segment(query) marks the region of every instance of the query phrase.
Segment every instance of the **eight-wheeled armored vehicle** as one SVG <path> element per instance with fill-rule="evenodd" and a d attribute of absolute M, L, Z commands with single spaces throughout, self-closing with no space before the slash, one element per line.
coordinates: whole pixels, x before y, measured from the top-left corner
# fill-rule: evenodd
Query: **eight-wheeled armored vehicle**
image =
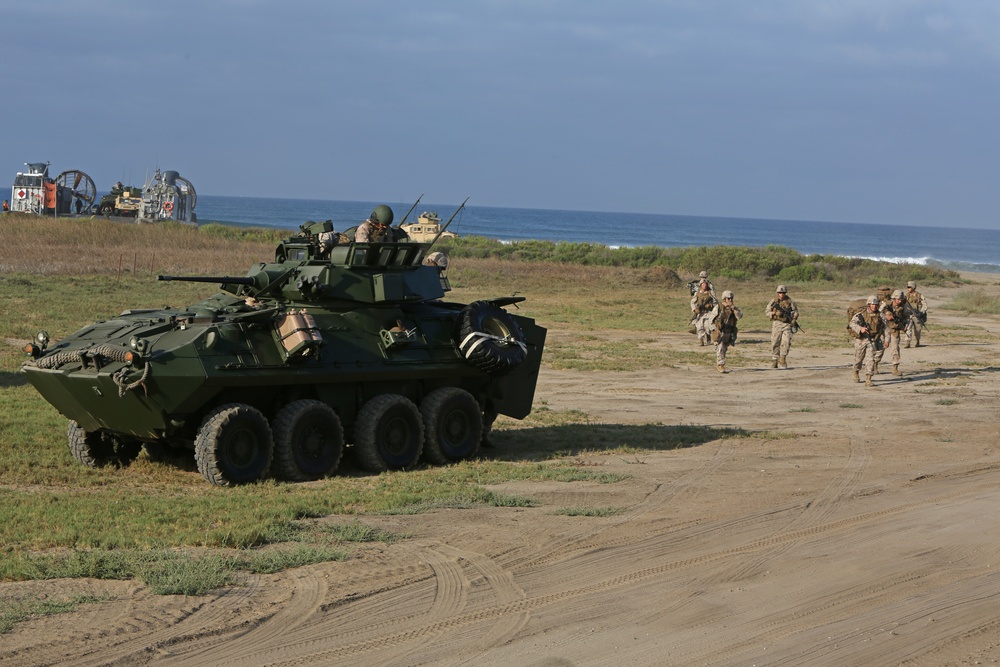
<path fill-rule="evenodd" d="M 93 466 L 128 464 L 145 446 L 150 456 L 166 459 L 182 450 L 193 451 L 199 472 L 212 484 L 226 486 L 253 482 L 269 475 L 293 481 L 315 480 L 333 473 L 348 442 L 360 466 L 372 471 L 410 468 L 422 460 L 440 464 L 475 456 L 497 413 L 523 419 L 531 409 L 546 331 L 532 320 L 504 309 L 524 299 L 512 296 L 461 303 L 446 301 L 441 262 L 425 261 L 432 244 L 411 242 L 319 244 L 330 223 L 306 223 L 300 233 L 278 244 L 273 262 L 257 264 L 242 277 L 168 277 L 160 279 L 220 283 L 223 291 L 189 307 L 125 311 L 116 317 L 90 325 L 50 346 L 44 331 L 26 349 L 31 358 L 22 367 L 32 385 L 69 420 L 68 445 L 77 461 Z"/>

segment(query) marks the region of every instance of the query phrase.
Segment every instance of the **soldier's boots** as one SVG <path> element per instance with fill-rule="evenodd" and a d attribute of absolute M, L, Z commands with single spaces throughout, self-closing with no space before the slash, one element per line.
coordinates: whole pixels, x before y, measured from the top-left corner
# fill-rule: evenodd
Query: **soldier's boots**
<path fill-rule="evenodd" d="M 853 372 L 853 378 L 854 382 L 859 383 L 861 382 L 858 369 Z"/>
<path fill-rule="evenodd" d="M 872 374 L 876 376 L 879 372 L 879 366 L 878 362 L 874 362 L 873 370 Z"/>
<path fill-rule="evenodd" d="M 900 370 L 899 371 L 899 366 L 898 364 L 894 364 L 892 373 L 896 376 L 902 376 L 902 374 Z"/>
<path fill-rule="evenodd" d="M 911 342 L 908 340 L 906 343 L 905 348 L 907 349 L 911 348 Z"/>
<path fill-rule="evenodd" d="M 779 359 L 775 358 L 772 361 L 772 368 L 778 368 Z"/>
<path fill-rule="evenodd" d="M 782 368 L 787 368 L 787 361 L 785 356 L 781 356 L 780 359 L 780 363 Z"/>
<path fill-rule="evenodd" d="M 874 386 L 872 380 L 872 376 L 870 375 L 866 375 L 866 379 L 865 384 L 866 387 L 870 387 Z"/>
<path fill-rule="evenodd" d="M 716 366 L 719 373 L 727 373 L 727 372 L 724 365 L 720 364 Z"/>
<path fill-rule="evenodd" d="M 706 346 L 706 341 L 704 337 L 700 337 L 699 339 L 701 347 L 702 346 Z"/>

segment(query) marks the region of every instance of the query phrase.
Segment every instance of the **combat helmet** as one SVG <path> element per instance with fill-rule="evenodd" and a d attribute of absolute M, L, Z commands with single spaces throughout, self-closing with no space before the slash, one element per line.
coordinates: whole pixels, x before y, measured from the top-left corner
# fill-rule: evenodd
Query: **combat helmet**
<path fill-rule="evenodd" d="M 894 299 L 903 299 L 904 297 L 902 290 L 896 290 L 892 292 L 891 298 Z"/>
<path fill-rule="evenodd" d="M 699 278 L 703 279 L 707 279 L 708 277 L 708 272 L 703 270 L 699 274 Z"/>
<path fill-rule="evenodd" d="M 787 287 L 784 285 L 778 285 L 776 291 L 776 293 L 787 293 Z"/>
<path fill-rule="evenodd" d="M 906 283 L 906 287 L 909 288 L 916 288 L 916 284 L 915 281 L 909 281 Z"/>
<path fill-rule="evenodd" d="M 392 209 L 386 205 L 382 204 L 375 207 L 370 216 L 370 219 L 377 222 L 382 225 L 389 226 L 393 221 L 394 215 Z"/>
<path fill-rule="evenodd" d="M 733 292 L 729 290 L 724 290 L 721 295 L 722 299 L 733 299 L 734 297 Z"/>
<path fill-rule="evenodd" d="M 424 259 L 422 264 L 436 267 L 440 270 L 444 270 L 448 268 L 449 262 L 448 256 L 441 252 L 436 251 L 428 254 Z"/>
<path fill-rule="evenodd" d="M 874 295 L 870 295 L 866 300 L 866 305 L 872 305 L 872 304 L 876 305 L 880 304 L 878 298 Z"/>

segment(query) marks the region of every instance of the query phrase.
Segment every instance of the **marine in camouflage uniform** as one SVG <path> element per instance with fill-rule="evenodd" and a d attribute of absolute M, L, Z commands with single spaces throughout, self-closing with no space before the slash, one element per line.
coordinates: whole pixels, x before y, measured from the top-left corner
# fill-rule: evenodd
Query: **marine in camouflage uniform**
<path fill-rule="evenodd" d="M 698 287 L 696 291 L 700 288 L 701 283 L 706 283 L 713 297 L 716 297 L 716 292 L 713 283 L 709 281 L 709 277 L 708 272 L 703 270 L 699 274 Z"/>
<path fill-rule="evenodd" d="M 368 219 L 359 226 L 356 230 L 354 240 L 359 243 L 366 242 L 388 242 L 393 240 L 391 233 L 388 229 L 393 220 L 393 213 L 390 207 L 384 204 L 375 207 Z"/>
<path fill-rule="evenodd" d="M 776 290 L 776 297 L 769 302 L 764 313 L 772 322 L 771 342 L 772 348 L 772 368 L 778 368 L 779 362 L 783 368 L 787 368 L 787 356 L 790 350 L 793 331 L 793 326 L 796 326 L 798 315 L 797 305 L 787 294 L 787 286 L 779 285 Z"/>
<path fill-rule="evenodd" d="M 881 310 L 882 316 L 886 322 L 887 333 L 885 337 L 886 347 L 890 355 L 893 366 L 893 374 L 899 376 L 903 375 L 899 369 L 900 357 L 900 337 L 905 331 L 910 320 L 913 316 L 913 311 L 907 303 L 901 290 L 895 290 L 889 303 L 882 305 Z"/>
<path fill-rule="evenodd" d="M 702 346 L 707 345 L 709 340 L 712 310 L 719 304 L 709 285 L 708 280 L 704 280 L 699 284 L 699 289 L 691 299 L 690 305 L 693 313 L 692 323 L 695 328 L 695 332 Z"/>
<path fill-rule="evenodd" d="M 876 353 L 883 351 L 883 339 L 885 328 L 885 323 L 879 310 L 879 299 L 873 295 L 867 298 L 865 309 L 858 311 L 849 322 L 849 326 L 858 336 L 855 342 L 855 357 L 853 369 L 853 378 L 855 382 L 860 382 L 860 371 L 864 363 L 866 378 L 865 382 L 866 386 L 873 386 L 872 379 L 876 362 Z"/>
<path fill-rule="evenodd" d="M 722 301 L 715 306 L 710 315 L 711 327 L 711 339 L 716 345 L 717 370 L 721 373 L 728 373 L 725 368 L 727 348 L 736 343 L 738 325 L 738 321 L 743 315 L 741 310 L 734 305 L 734 297 L 733 292 L 727 290 L 722 292 Z"/>
<path fill-rule="evenodd" d="M 916 348 L 921 346 L 920 339 L 923 325 L 926 321 L 927 311 L 927 307 L 924 298 L 920 292 L 916 290 L 916 283 L 913 281 L 908 281 L 906 286 L 907 290 L 905 297 L 907 302 L 913 311 L 914 316 L 910 318 L 909 323 L 905 331 L 906 335 L 906 348 L 911 348 L 911 340 Z"/>

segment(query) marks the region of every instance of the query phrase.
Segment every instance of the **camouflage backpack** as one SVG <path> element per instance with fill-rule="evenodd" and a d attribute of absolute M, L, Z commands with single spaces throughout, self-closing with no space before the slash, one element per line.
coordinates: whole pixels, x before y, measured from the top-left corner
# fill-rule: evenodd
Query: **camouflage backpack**
<path fill-rule="evenodd" d="M 846 328 L 848 333 L 851 338 L 857 339 L 859 335 L 855 330 L 851 328 L 850 323 L 854 316 L 867 308 L 867 299 L 860 299 L 850 302 L 847 308 L 847 313 L 848 323 Z"/>

